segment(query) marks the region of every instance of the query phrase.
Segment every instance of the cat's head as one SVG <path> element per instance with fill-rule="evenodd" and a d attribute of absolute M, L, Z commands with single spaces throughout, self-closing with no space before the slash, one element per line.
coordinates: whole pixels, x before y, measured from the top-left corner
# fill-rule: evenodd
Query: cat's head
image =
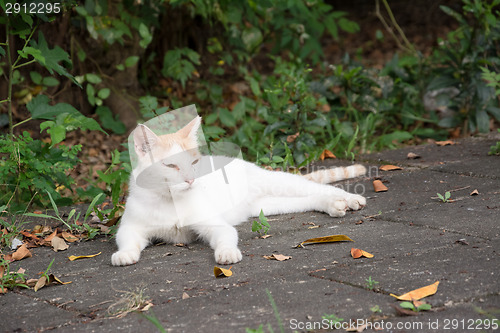
<path fill-rule="evenodd" d="M 176 191 L 183 191 L 192 187 L 196 177 L 196 169 L 201 157 L 198 147 L 198 132 L 201 122 L 201 117 L 198 116 L 181 129 L 174 133 L 162 135 L 157 135 L 145 125 L 139 125 L 133 132 L 134 147 L 138 158 L 138 166 L 133 170 L 137 186 L 164 191 L 168 189 Z"/>

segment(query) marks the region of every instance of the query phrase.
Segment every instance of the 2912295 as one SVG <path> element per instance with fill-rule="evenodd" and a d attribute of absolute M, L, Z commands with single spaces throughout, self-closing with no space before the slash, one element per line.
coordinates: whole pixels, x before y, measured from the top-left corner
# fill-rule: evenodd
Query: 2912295
<path fill-rule="evenodd" d="M 29 3 L 5 3 L 5 14 L 9 15 L 10 14 L 17 14 L 21 13 L 28 14 L 59 14 L 62 10 L 61 3 L 59 2 L 50 3 L 50 2 L 45 3 L 41 2 L 38 3 L 33 2 Z"/>

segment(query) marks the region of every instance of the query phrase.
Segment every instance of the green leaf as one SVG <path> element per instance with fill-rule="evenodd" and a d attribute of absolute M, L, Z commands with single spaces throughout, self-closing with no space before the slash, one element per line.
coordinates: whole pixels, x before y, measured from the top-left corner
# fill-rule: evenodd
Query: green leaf
<path fill-rule="evenodd" d="M 420 311 L 426 311 L 431 310 L 432 307 L 431 304 L 426 303 L 421 305 L 415 310 Z"/>
<path fill-rule="evenodd" d="M 444 198 L 446 202 L 451 196 L 451 193 L 448 191 L 446 192 L 445 193 L 445 198 Z"/>
<path fill-rule="evenodd" d="M 483 133 L 485 133 L 489 131 L 489 118 L 487 113 L 483 110 L 480 110 L 476 112 L 476 123 L 479 131 Z"/>
<path fill-rule="evenodd" d="M 74 78 L 60 63 L 64 64 L 71 67 L 72 63 L 70 59 L 68 54 L 63 49 L 58 46 L 54 47 L 53 49 L 49 49 L 47 42 L 44 37 L 44 36 L 40 30 L 38 37 L 38 42 L 34 40 L 31 41 L 31 45 L 41 53 L 37 56 L 34 56 L 35 60 L 45 67 L 52 75 L 54 71 L 59 74 L 69 78 L 75 83 L 79 85 Z"/>
<path fill-rule="evenodd" d="M 66 127 L 63 125 L 56 125 L 49 128 L 47 129 L 47 133 L 49 133 L 51 137 L 52 145 L 62 142 L 65 139 L 66 135 Z"/>
<path fill-rule="evenodd" d="M 44 77 L 42 81 L 42 83 L 44 86 L 51 87 L 57 86 L 61 83 L 56 78 L 52 77 Z"/>
<path fill-rule="evenodd" d="M 445 198 L 439 193 L 437 193 L 438 198 L 444 202 L 445 202 Z"/>
<path fill-rule="evenodd" d="M 123 134 L 126 132 L 126 128 L 124 124 L 119 120 L 117 116 L 113 117 L 113 114 L 109 108 L 105 106 L 99 106 L 96 111 L 96 113 L 99 117 L 99 119 L 103 127 L 112 131 L 117 134 Z"/>
<path fill-rule="evenodd" d="M 398 305 L 402 308 L 409 309 L 415 311 L 415 307 L 412 302 L 402 302 Z"/>
<path fill-rule="evenodd" d="M 54 119 L 58 115 L 63 113 L 76 114 L 81 114 L 74 107 L 68 104 L 64 103 L 59 103 L 53 106 L 48 104 L 49 100 L 47 96 L 43 95 L 39 95 L 34 98 L 26 105 L 28 110 L 31 114 L 33 119 L 43 119 L 50 120 Z"/>
<path fill-rule="evenodd" d="M 110 93 L 110 89 L 108 88 L 103 88 L 99 90 L 98 94 L 97 94 L 99 98 L 103 99 L 103 100 L 109 97 Z"/>
<path fill-rule="evenodd" d="M 236 126 L 236 121 L 232 113 L 227 109 L 223 108 L 219 108 L 219 116 L 221 121 L 225 126 L 232 127 Z"/>
<path fill-rule="evenodd" d="M 34 84 L 41 85 L 42 83 L 42 79 L 43 79 L 42 75 L 36 72 L 31 71 L 30 73 L 30 77 Z"/>
<path fill-rule="evenodd" d="M 125 66 L 127 67 L 131 67 L 135 65 L 139 60 L 139 56 L 129 56 L 125 61 Z"/>
<path fill-rule="evenodd" d="M 256 27 L 250 27 L 252 28 L 247 28 L 243 30 L 241 37 L 243 43 L 247 51 L 250 52 L 254 51 L 263 41 L 263 36 L 260 30 Z"/>
<path fill-rule="evenodd" d="M 85 77 L 88 82 L 94 84 L 98 84 L 102 82 L 102 80 L 99 75 L 91 73 L 87 73 L 86 75 L 85 73 Z"/>

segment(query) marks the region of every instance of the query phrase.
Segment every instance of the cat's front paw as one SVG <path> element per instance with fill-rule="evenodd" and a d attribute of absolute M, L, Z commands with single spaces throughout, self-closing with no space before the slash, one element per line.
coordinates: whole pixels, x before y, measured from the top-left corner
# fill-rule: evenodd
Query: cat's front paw
<path fill-rule="evenodd" d="M 344 199 L 334 198 L 335 199 L 330 199 L 327 204 L 327 206 L 326 213 L 327 213 L 332 217 L 341 217 L 346 215 L 346 211 L 348 207 L 347 203 Z"/>
<path fill-rule="evenodd" d="M 140 252 L 138 251 L 128 250 L 130 251 L 118 251 L 113 254 L 111 258 L 111 261 L 112 265 L 117 266 L 123 266 L 130 265 L 134 264 L 138 262 L 140 256 Z"/>
<path fill-rule="evenodd" d="M 352 194 L 347 200 L 347 204 L 350 210 L 358 210 L 362 208 L 366 205 L 366 198 L 363 197 L 363 196 Z"/>
<path fill-rule="evenodd" d="M 215 259 L 218 264 L 231 264 L 239 262 L 242 258 L 242 255 L 241 251 L 237 248 L 229 247 L 225 247 L 223 248 L 219 248 L 215 250 Z"/>

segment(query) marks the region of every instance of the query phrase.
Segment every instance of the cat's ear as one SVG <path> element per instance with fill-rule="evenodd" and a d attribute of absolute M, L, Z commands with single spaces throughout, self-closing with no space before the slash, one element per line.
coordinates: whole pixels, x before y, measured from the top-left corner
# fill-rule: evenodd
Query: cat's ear
<path fill-rule="evenodd" d="M 182 136 L 180 137 L 188 138 L 192 140 L 196 140 L 197 138 L 197 134 L 201 124 L 201 117 L 197 116 L 181 129 L 177 132 Z"/>
<path fill-rule="evenodd" d="M 159 139 L 157 135 L 150 130 L 147 126 L 140 124 L 134 131 L 134 145 L 136 153 L 141 157 L 145 156 L 145 155 L 151 151 L 153 146 L 157 143 Z"/>

